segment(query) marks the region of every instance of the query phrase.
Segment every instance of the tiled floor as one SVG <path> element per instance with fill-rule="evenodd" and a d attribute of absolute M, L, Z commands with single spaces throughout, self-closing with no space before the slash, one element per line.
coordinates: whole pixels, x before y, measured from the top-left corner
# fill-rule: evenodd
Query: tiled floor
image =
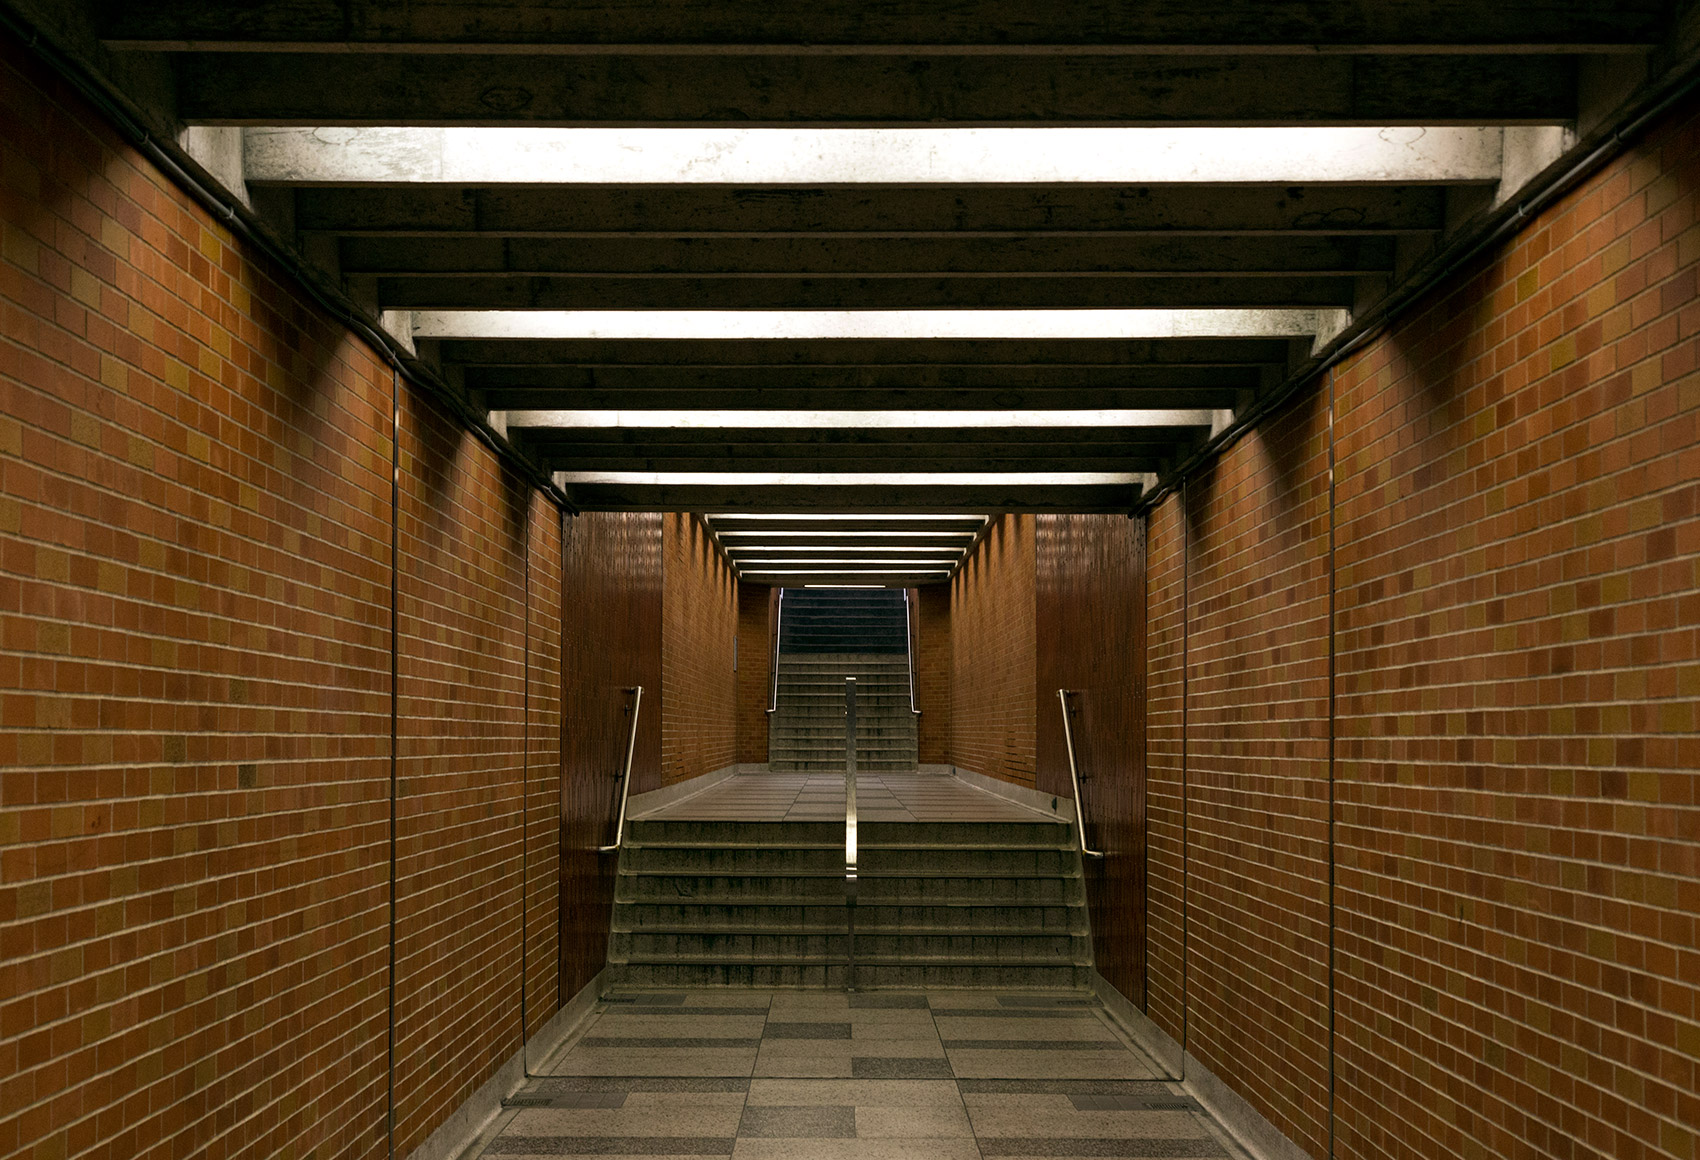
<path fill-rule="evenodd" d="M 635 817 L 674 820 L 804 821 L 843 820 L 845 804 L 843 773 L 761 773 L 733 776 L 696 795 Z M 856 778 L 858 816 L 861 821 L 1036 821 L 1047 816 L 973 787 L 947 774 L 901 773 L 862 773 Z"/>
<path fill-rule="evenodd" d="M 963 1160 L 1036 1157 L 1236 1158 L 1246 1155 L 1150 1063 L 1088 997 L 975 992 L 855 994 L 724 990 L 698 993 L 635 993 L 604 1001 L 569 1048 L 544 1066 L 549 1077 L 530 1082 L 478 1155 L 493 1157 L 731 1156 L 738 1160 Z"/>

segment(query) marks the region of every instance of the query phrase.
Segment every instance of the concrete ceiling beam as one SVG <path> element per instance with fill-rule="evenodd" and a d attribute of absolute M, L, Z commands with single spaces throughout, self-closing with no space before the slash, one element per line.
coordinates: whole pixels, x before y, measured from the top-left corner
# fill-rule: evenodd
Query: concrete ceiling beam
<path fill-rule="evenodd" d="M 97 30 L 110 47 L 162 50 L 273 50 L 305 47 L 374 51 L 429 47 L 452 53 L 509 45 L 567 54 L 645 46 L 664 51 L 745 52 L 758 46 L 786 52 L 930 46 L 1001 52 L 1023 46 L 1093 49 L 1119 45 L 1140 53 L 1207 48 L 1246 51 L 1444 49 L 1468 46 L 1503 52 L 1535 50 L 1615 51 L 1652 45 L 1664 36 L 1664 7 L 1655 0 L 1555 0 L 1537 5 L 1484 4 L 1469 0 L 1358 0 L 1322 5 L 1309 0 L 1226 0 L 1208 5 L 1158 5 L 1129 0 L 1060 7 L 1035 6 L 1026 0 L 982 0 L 942 7 L 822 0 L 806 5 L 776 5 L 758 0 L 736 0 L 706 5 L 658 5 L 648 0 L 600 0 L 596 3 L 525 0 L 497 5 L 467 0 L 422 4 L 408 0 L 293 0 L 285 4 L 209 4 L 202 0 L 153 0 L 145 4 L 106 0 L 97 6 Z"/>
<path fill-rule="evenodd" d="M 1571 56 L 1399 55 L 891 55 L 462 55 L 320 53 L 196 53 L 177 57 L 179 114 L 187 121 L 219 125 L 437 125 L 843 127 L 924 124 L 931 126 L 1484 124 L 1551 123 L 1576 117 L 1577 69 Z"/>
<path fill-rule="evenodd" d="M 1002 310 L 1017 309 L 1098 310 L 1184 307 L 1351 307 L 1357 296 L 1356 276 L 1315 274 L 1243 276 L 1150 275 L 1135 271 L 1091 276 L 959 277 L 663 277 L 641 276 L 549 277 L 545 276 L 377 277 L 375 300 L 385 310 L 579 311 L 592 310 L 675 311 L 697 308 L 728 310 Z"/>
<path fill-rule="evenodd" d="M 696 391 L 621 388 L 597 390 L 474 387 L 471 375 L 468 384 L 493 411 L 578 407 L 598 409 L 650 409 L 737 408 L 791 410 L 813 408 L 880 410 L 973 410 L 989 408 L 1023 410 L 1166 407 L 1217 409 L 1235 407 L 1243 391 L 1255 390 L 1256 385 L 1127 389 L 1083 386 L 1071 389 L 1008 389 L 954 390 L 851 388 L 740 389 Z"/>
<path fill-rule="evenodd" d="M 633 511 L 709 511 L 717 508 L 822 513 L 899 513 L 918 510 L 1107 512 L 1131 510 L 1144 486 L 1155 481 L 1148 473 L 1089 473 L 1101 482 L 1039 482 L 1015 478 L 1005 482 L 994 476 L 976 478 L 964 472 L 955 480 L 937 480 L 938 473 L 911 473 L 911 481 L 893 481 L 890 475 L 859 482 L 848 475 L 833 475 L 830 481 L 811 473 L 776 473 L 755 484 L 732 473 L 659 474 L 563 471 L 554 476 L 582 510 Z"/>
<path fill-rule="evenodd" d="M 1108 238 L 1048 234 L 1004 239 L 942 237 L 862 238 L 647 238 L 539 239 L 408 236 L 343 238 L 339 268 L 344 275 L 547 275 L 551 277 L 600 277 L 805 276 L 813 278 L 904 276 L 941 277 L 1055 277 L 1068 275 L 1191 274 L 1204 276 L 1391 273 L 1396 262 L 1393 238 L 1244 235 L 1189 237 L 1130 235 Z"/>
<path fill-rule="evenodd" d="M 1292 233 L 1334 236 L 1435 232 L 1446 224 L 1444 187 L 1386 184 L 1300 185 L 1244 184 L 1238 185 L 1000 184 L 964 186 L 777 187 L 773 186 L 515 186 L 393 185 L 376 188 L 305 186 L 294 189 L 294 222 L 306 233 L 440 235 L 588 238 L 642 237 L 740 239 L 782 235 L 839 240 L 861 237 L 1029 238 L 1037 234 L 1076 234 L 1091 241 L 1153 232 L 1208 237 L 1226 233 Z"/>
<path fill-rule="evenodd" d="M 1405 125 L 1401 127 L 833 129 L 581 129 L 445 127 L 257 127 L 244 129 L 244 173 L 249 184 L 677 184 L 872 185 L 948 183 L 1194 183 L 1496 183 L 1502 175 L 1502 128 Z"/>
<path fill-rule="evenodd" d="M 869 474 L 910 469 L 921 466 L 945 473 L 954 471 L 1015 474 L 1033 472 L 1156 472 L 1177 453 L 1171 443 L 1142 454 L 1114 454 L 1050 453 L 1030 447 L 994 454 L 943 455 L 930 452 L 919 463 L 914 452 L 900 455 L 871 454 L 864 451 L 836 456 L 804 455 L 706 454 L 659 454 L 643 456 L 559 454 L 550 449 L 536 453 L 536 458 L 546 469 L 591 472 L 709 473 L 735 474 L 750 471 L 767 471 L 792 475 L 857 472 Z"/>
<path fill-rule="evenodd" d="M 782 374 L 813 382 L 815 374 L 882 376 L 931 376 L 922 382 L 982 381 L 979 376 L 1028 375 L 1054 376 L 1078 373 L 1114 374 L 1138 369 L 1286 366 L 1292 341 L 1306 337 L 1301 326 L 1293 327 L 1298 333 L 1261 337 L 1187 336 L 1096 338 L 954 339 L 937 338 L 687 339 L 548 338 L 526 335 L 520 328 L 489 327 L 498 332 L 481 338 L 428 337 L 445 361 L 460 365 L 517 368 L 569 368 L 599 376 L 613 373 L 648 374 L 672 371 L 682 374 Z M 444 316 L 445 330 L 462 322 L 461 316 Z M 464 319 L 469 330 L 478 316 L 468 314 Z"/>

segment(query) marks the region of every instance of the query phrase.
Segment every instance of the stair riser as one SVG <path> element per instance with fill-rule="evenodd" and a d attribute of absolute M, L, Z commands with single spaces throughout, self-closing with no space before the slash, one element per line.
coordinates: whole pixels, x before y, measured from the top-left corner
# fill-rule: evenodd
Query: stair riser
<path fill-rule="evenodd" d="M 611 969 L 612 985 L 634 988 L 691 989 L 722 987 L 843 990 L 849 975 L 844 965 L 809 964 L 615 964 Z M 862 965 L 856 966 L 855 983 L 859 989 L 935 990 L 963 988 L 1008 991 L 1080 991 L 1090 985 L 1090 968 L 1072 965 L 967 967 Z"/>

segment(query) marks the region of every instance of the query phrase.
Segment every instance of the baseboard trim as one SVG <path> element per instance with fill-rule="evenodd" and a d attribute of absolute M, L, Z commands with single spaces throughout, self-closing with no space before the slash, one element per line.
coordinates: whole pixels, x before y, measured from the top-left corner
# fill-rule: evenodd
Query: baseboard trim
<path fill-rule="evenodd" d="M 1091 974 L 1093 989 L 1107 1011 L 1189 1096 L 1195 1098 L 1254 1160 L 1315 1160 L 1310 1154 L 1285 1135 L 1248 1102 L 1182 1047 L 1094 969 Z"/>
<path fill-rule="evenodd" d="M 1049 794 L 958 767 L 948 766 L 921 766 L 921 771 L 945 770 L 972 787 L 992 794 L 1057 820 L 1073 822 L 1073 802 L 1071 798 Z"/>
<path fill-rule="evenodd" d="M 763 772 L 767 769 L 766 764 L 732 764 L 681 782 L 630 796 L 627 805 L 627 818 L 638 818 L 696 795 L 736 775 Z"/>
<path fill-rule="evenodd" d="M 515 1053 L 422 1143 L 408 1155 L 408 1160 L 454 1160 L 477 1155 L 513 1112 L 501 1103 L 526 1083 L 528 1060 L 533 1075 L 544 1073 L 586 1017 L 591 1014 L 606 985 L 606 971 L 599 972 L 528 1041 L 522 1050 Z"/>

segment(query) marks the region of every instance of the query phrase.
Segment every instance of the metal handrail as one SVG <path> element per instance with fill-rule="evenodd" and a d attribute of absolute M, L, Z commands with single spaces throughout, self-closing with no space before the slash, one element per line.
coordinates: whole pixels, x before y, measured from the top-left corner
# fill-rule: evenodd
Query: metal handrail
<path fill-rule="evenodd" d="M 622 779 L 621 796 L 614 844 L 598 847 L 599 852 L 606 853 L 617 851 L 622 844 L 624 825 L 626 816 L 637 729 L 643 693 L 643 686 L 628 687 L 627 691 L 635 694 L 631 711 L 632 717 Z"/>
<path fill-rule="evenodd" d="M 1078 769 L 1069 715 L 1068 690 L 1059 688 L 1057 692 L 1062 711 L 1068 760 L 1074 793 L 1074 801 L 1080 850 L 1083 856 L 1093 858 L 1104 858 L 1104 852 L 1090 849 L 1086 843 L 1082 805 L 1081 780 Z"/>
<path fill-rule="evenodd" d="M 856 697 L 856 678 L 847 676 L 845 696 L 846 744 L 846 772 L 845 777 L 846 825 L 845 881 L 847 924 L 847 965 L 845 990 L 855 991 L 855 915 L 858 879 L 858 821 L 856 797 L 857 758 Z"/>
<path fill-rule="evenodd" d="M 785 588 L 780 588 L 778 595 L 770 648 L 770 702 L 765 712 L 772 714 L 777 711 L 777 701 L 779 650 L 782 628 L 783 602 Z"/>
<path fill-rule="evenodd" d="M 906 639 L 908 663 L 910 709 L 913 715 L 921 715 L 916 701 L 915 680 L 915 656 L 910 604 L 910 589 L 904 589 Z"/>

